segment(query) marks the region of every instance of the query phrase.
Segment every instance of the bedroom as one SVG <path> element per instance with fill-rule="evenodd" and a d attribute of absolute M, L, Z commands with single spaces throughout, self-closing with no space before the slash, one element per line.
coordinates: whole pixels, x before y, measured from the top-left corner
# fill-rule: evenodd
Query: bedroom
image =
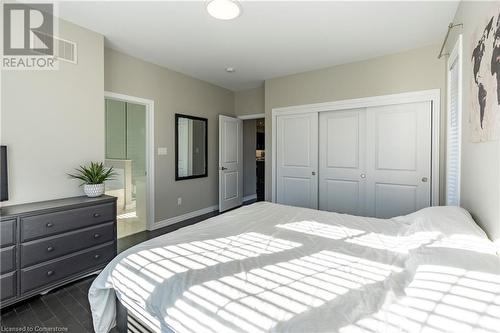
<path fill-rule="evenodd" d="M 1 330 L 198 332 L 261 331 L 328 332 L 445 331 L 450 332 L 500 331 L 500 150 L 498 139 L 496 85 L 500 6 L 498 2 L 456 1 L 431 2 L 249 1 L 209 1 L 103 2 L 1 2 L 4 21 L 1 88 L 2 201 L 1 212 Z M 95 179 L 74 169 L 94 163 Z M 114 175 L 102 184 L 110 165 Z"/>

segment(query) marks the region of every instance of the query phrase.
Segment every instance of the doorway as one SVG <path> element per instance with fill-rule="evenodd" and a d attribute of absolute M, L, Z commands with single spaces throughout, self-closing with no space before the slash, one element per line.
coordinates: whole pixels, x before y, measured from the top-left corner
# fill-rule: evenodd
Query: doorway
<path fill-rule="evenodd" d="M 153 214 L 152 175 L 151 151 L 152 141 L 151 129 L 152 104 L 147 101 L 131 97 L 109 93 L 105 98 L 105 153 L 105 166 L 114 168 L 115 176 L 106 183 L 106 194 L 117 197 L 117 237 L 121 238 L 150 229 L 154 220 Z"/>
<path fill-rule="evenodd" d="M 247 119 L 243 120 L 243 143 L 244 157 L 243 178 L 244 202 L 248 203 L 258 201 L 264 201 L 265 183 L 265 118 L 257 118 L 255 119 Z"/>
<path fill-rule="evenodd" d="M 256 189 L 257 201 L 265 201 L 265 119 L 261 118 L 256 120 Z"/>

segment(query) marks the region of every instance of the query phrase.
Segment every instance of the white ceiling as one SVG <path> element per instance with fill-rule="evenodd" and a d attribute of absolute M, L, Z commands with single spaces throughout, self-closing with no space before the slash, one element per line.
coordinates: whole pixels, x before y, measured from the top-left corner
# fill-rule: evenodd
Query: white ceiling
<path fill-rule="evenodd" d="M 241 1 L 242 15 L 233 21 L 219 21 L 207 15 L 204 1 L 150 2 L 141 1 L 125 2 L 65 2 L 59 3 L 59 13 L 61 17 L 102 34 L 106 37 L 106 46 L 235 91 L 256 87 L 266 79 L 362 60 L 442 42 L 449 22 L 453 19 L 458 3 L 454 1 L 434 2 L 427 1 L 413 2 L 369 2 L 257 1 Z M 225 68 L 230 66 L 236 69 L 236 73 L 226 73 Z"/>

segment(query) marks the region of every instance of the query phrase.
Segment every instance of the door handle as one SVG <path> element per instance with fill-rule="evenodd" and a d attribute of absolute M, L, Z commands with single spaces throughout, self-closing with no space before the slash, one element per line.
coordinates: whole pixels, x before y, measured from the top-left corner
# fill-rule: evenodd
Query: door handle
<path fill-rule="evenodd" d="M 428 178 L 426 177 L 422 177 L 421 181 L 425 183 L 428 182 Z"/>
<path fill-rule="evenodd" d="M 227 170 L 227 168 L 222 166 L 220 169 L 221 170 Z"/>
<path fill-rule="evenodd" d="M 315 176 L 316 174 L 316 172 L 314 171 L 312 171 L 312 175 Z"/>
<path fill-rule="evenodd" d="M 361 175 L 360 173 L 360 178 L 365 179 L 366 178 L 366 174 L 362 173 Z"/>

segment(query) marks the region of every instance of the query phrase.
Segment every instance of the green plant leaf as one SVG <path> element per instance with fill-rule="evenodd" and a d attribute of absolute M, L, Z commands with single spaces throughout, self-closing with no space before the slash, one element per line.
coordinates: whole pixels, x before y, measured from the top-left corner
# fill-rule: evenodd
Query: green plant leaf
<path fill-rule="evenodd" d="M 79 168 L 75 169 L 76 173 L 68 174 L 69 177 L 83 181 L 81 185 L 90 184 L 101 184 L 108 180 L 112 180 L 116 174 L 112 168 L 114 167 L 106 168 L 102 162 L 91 162 L 90 165 L 84 166 L 80 166 Z"/>

